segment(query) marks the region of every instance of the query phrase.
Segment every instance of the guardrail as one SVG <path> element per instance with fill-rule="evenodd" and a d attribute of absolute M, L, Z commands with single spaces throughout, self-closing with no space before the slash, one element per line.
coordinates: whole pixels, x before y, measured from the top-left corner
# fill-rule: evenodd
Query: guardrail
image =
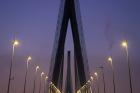
<path fill-rule="evenodd" d="M 51 82 L 49 85 L 49 93 L 61 93 L 59 89 Z"/>

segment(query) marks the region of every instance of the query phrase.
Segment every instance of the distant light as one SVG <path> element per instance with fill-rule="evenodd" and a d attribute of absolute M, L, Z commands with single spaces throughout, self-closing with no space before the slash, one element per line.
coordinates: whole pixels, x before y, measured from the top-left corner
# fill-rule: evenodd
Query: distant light
<path fill-rule="evenodd" d="M 92 81 L 89 80 L 86 82 L 90 83 Z"/>
<path fill-rule="evenodd" d="M 53 84 L 51 81 L 50 84 Z"/>
<path fill-rule="evenodd" d="M 36 73 L 39 68 L 39 66 L 36 66 Z"/>
<path fill-rule="evenodd" d="M 93 81 L 94 79 L 91 75 L 90 79 Z"/>
<path fill-rule="evenodd" d="M 29 56 L 27 60 L 28 61 L 32 60 L 31 56 Z"/>
<path fill-rule="evenodd" d="M 93 74 L 96 76 L 98 76 L 98 73 L 96 72 Z"/>
<path fill-rule="evenodd" d="M 47 81 L 48 77 L 48 76 L 46 76 L 45 78 Z"/>
<path fill-rule="evenodd" d="M 41 77 L 46 73 L 42 72 L 41 75 Z"/>
<path fill-rule="evenodd" d="M 128 43 L 125 39 L 124 41 L 122 41 L 121 45 L 123 46 L 121 47 L 127 48 L 128 47 Z"/>
<path fill-rule="evenodd" d="M 110 57 L 112 56 L 108 57 L 108 61 L 111 62 L 112 62 L 112 57 Z"/>
<path fill-rule="evenodd" d="M 18 39 L 17 41 L 16 39 L 13 43 L 13 46 L 15 46 L 19 45 Z"/>

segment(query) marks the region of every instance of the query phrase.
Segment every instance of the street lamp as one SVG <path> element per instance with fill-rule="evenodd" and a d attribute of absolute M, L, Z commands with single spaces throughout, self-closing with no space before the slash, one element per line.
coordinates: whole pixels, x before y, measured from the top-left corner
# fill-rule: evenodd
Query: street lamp
<path fill-rule="evenodd" d="M 39 69 L 39 66 L 36 66 L 35 76 L 34 80 L 33 93 L 35 93 L 35 84 L 37 73 Z"/>
<path fill-rule="evenodd" d="M 98 77 L 98 73 L 96 72 L 93 74 L 97 77 Z"/>
<path fill-rule="evenodd" d="M 45 78 L 44 89 L 44 93 L 46 93 L 46 88 L 48 77 L 47 75 Z"/>
<path fill-rule="evenodd" d="M 24 85 L 24 89 L 23 93 L 25 93 L 26 89 L 26 83 L 27 79 L 28 67 L 29 62 L 33 59 L 29 56 L 30 57 L 28 57 L 26 62 L 27 62 L 26 70 L 25 77 Z"/>
<path fill-rule="evenodd" d="M 95 80 L 94 79 L 93 76 L 90 77 L 91 81 Z"/>
<path fill-rule="evenodd" d="M 122 41 L 121 45 L 123 46 L 121 47 L 127 48 L 128 47 L 128 43 L 125 39 L 124 41 Z"/>
<path fill-rule="evenodd" d="M 17 41 L 16 39 L 13 43 L 13 46 L 15 46 L 19 45 L 18 39 Z"/>
<path fill-rule="evenodd" d="M 112 64 L 113 61 L 111 55 L 109 58 L 108 56 L 108 60 L 107 58 L 108 62 L 110 62 L 112 71 L 113 75 L 112 73 L 113 77 L 113 81 L 114 93 L 116 93 L 115 80 L 115 76 L 113 62 Z"/>
<path fill-rule="evenodd" d="M 92 82 L 89 80 L 86 82 L 90 84 Z"/>
<path fill-rule="evenodd" d="M 39 67 L 40 66 L 36 66 L 36 73 L 38 71 Z"/>
<path fill-rule="evenodd" d="M 93 83 L 95 79 L 94 76 L 90 76 L 90 79 Z M 94 93 L 94 89 L 95 91 L 94 86 L 92 83 L 93 87 L 92 85 L 92 93 Z M 98 75 L 96 71 L 95 75 L 96 73 L 96 76 Z M 98 77 L 96 77 L 96 78 L 97 78 Z"/>
<path fill-rule="evenodd" d="M 108 57 L 108 62 L 110 62 L 111 66 L 112 67 L 113 67 L 112 62 L 112 57 L 110 57 L 112 56 Z"/>
<path fill-rule="evenodd" d="M 125 39 L 124 41 L 122 41 L 121 45 L 124 49 L 125 48 L 126 55 L 128 66 L 129 78 L 130 89 L 130 93 L 134 92 L 133 91 L 132 87 L 132 83 L 131 70 L 129 58 L 128 47 L 128 43 Z"/>
<path fill-rule="evenodd" d="M 46 76 L 45 79 L 46 81 L 48 78 L 48 76 Z"/>
<path fill-rule="evenodd" d="M 10 71 L 9 75 L 8 84 L 7 93 L 9 93 L 11 81 L 11 77 L 13 64 L 15 51 L 15 47 L 19 45 L 19 44 L 18 40 L 14 40 L 12 43 L 12 54 L 10 67 Z"/>
<path fill-rule="evenodd" d="M 39 93 L 41 92 L 41 84 L 42 78 L 45 73 L 43 72 L 41 73 L 40 84 L 39 89 Z"/>
<path fill-rule="evenodd" d="M 85 92 L 88 93 L 92 93 L 91 84 L 92 86 L 91 82 L 92 84 L 92 80 L 90 78 L 85 85 Z"/>
<path fill-rule="evenodd" d="M 97 80 L 97 87 L 98 93 L 99 93 L 99 82 L 98 73 L 96 71 L 94 74 Z"/>
<path fill-rule="evenodd" d="M 101 69 L 103 82 L 104 88 L 104 93 L 106 93 L 106 87 L 104 74 L 104 68 L 105 67 L 101 66 L 97 68 Z"/>

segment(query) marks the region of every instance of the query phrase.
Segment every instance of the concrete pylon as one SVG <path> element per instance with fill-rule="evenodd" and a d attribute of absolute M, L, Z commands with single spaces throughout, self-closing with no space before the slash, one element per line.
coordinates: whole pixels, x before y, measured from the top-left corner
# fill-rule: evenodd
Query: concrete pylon
<path fill-rule="evenodd" d="M 81 18 L 79 2 L 78 0 L 61 0 L 61 2 L 58 19 L 57 25 L 56 32 L 55 40 L 53 50 L 51 61 L 51 65 L 49 73 L 49 82 L 51 82 L 58 88 L 62 91 L 63 77 L 63 73 L 64 55 L 65 51 L 64 53 L 65 44 L 67 29 L 69 21 L 70 21 L 71 26 L 72 30 L 72 32 L 74 47 L 75 58 L 76 66 L 75 64 L 76 77 L 74 78 L 78 78 L 75 82 L 75 90 L 79 89 L 79 88 L 85 84 L 90 77 L 89 76 L 89 70 L 88 63 L 84 38 L 83 32 L 83 28 Z"/>
<path fill-rule="evenodd" d="M 65 88 L 65 92 L 63 93 L 73 93 L 73 89 L 72 85 L 73 87 L 72 82 L 71 69 L 71 53 L 72 52 L 68 51 L 67 58 L 67 72 L 66 77 Z"/>

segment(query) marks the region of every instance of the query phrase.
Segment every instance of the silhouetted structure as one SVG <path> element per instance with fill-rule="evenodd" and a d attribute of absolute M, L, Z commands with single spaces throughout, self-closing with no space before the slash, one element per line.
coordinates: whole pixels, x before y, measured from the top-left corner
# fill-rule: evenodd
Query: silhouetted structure
<path fill-rule="evenodd" d="M 65 92 L 63 93 L 73 93 L 73 91 L 72 86 L 73 88 L 72 83 L 71 70 L 71 63 L 70 65 L 71 59 L 71 53 L 72 52 L 68 51 L 67 60 L 67 72 L 66 79 L 65 88 Z"/>
<path fill-rule="evenodd" d="M 61 4 L 59 12 L 58 20 L 57 25 L 57 30 L 55 38 L 54 46 L 53 48 L 53 52 L 51 60 L 51 65 L 49 75 L 49 80 L 51 84 L 51 82 L 61 91 L 62 91 L 63 77 L 63 73 L 64 55 L 64 48 L 66 36 L 68 24 L 69 20 L 70 20 L 72 31 L 74 45 L 75 61 L 75 89 L 76 91 L 80 88 L 86 83 L 89 78 L 89 73 L 87 57 L 85 49 L 85 43 L 83 35 L 83 31 L 81 17 L 80 13 L 79 4 L 78 0 L 61 0 Z"/>

